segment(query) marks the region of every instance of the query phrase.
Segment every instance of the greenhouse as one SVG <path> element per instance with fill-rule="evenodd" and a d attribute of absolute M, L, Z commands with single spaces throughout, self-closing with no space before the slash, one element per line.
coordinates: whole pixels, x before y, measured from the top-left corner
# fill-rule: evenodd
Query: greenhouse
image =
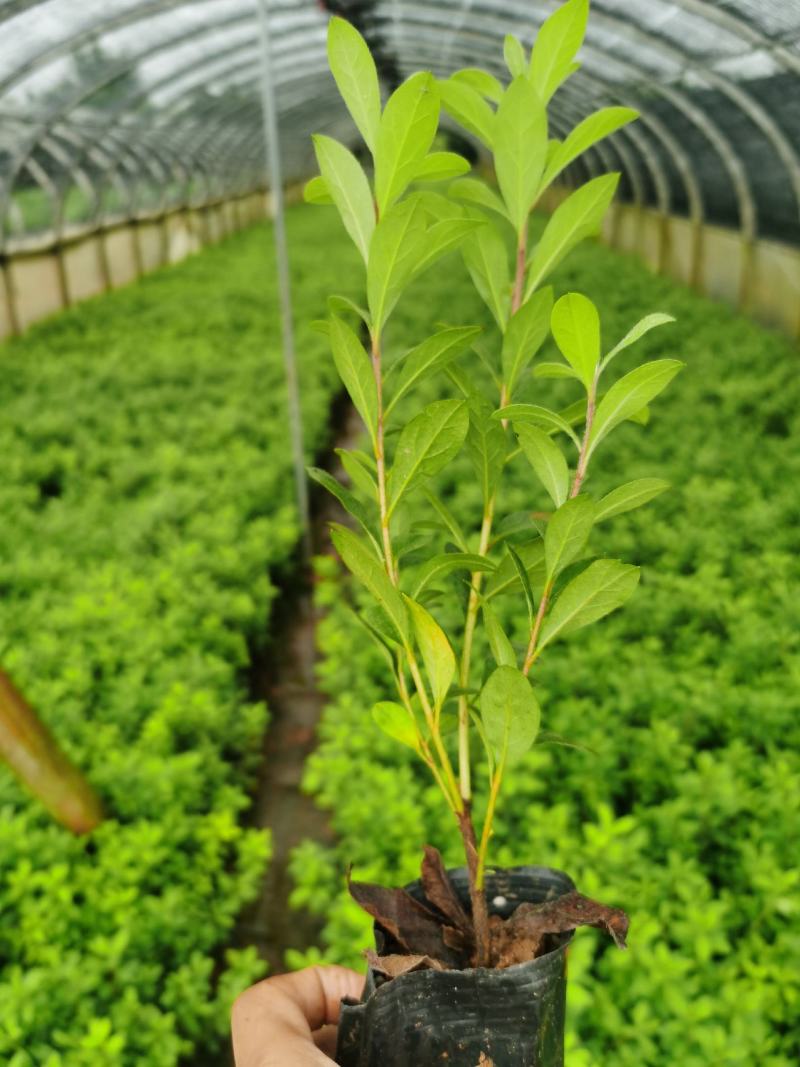
<path fill-rule="evenodd" d="M 0 499 L 0 1063 L 13 1067 L 434 1067 L 795 1067 L 800 1061 L 800 533 L 800 5 L 786 0 L 87 0 L 0 0 Z"/>

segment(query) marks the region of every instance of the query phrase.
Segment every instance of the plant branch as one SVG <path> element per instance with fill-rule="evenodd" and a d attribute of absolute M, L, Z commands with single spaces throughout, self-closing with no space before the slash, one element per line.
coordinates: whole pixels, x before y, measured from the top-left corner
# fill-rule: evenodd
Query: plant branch
<path fill-rule="evenodd" d="M 491 837 L 493 820 L 505 766 L 504 759 L 496 769 L 492 779 L 488 804 L 478 854 L 478 859 L 476 875 L 476 884 L 478 889 L 483 891 L 486 858 L 489 841 Z"/>

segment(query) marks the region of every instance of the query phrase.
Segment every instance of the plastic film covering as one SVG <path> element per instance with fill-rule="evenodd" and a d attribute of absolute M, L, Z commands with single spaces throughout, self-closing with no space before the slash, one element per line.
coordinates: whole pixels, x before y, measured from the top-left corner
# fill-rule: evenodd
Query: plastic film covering
<path fill-rule="evenodd" d="M 138 218 L 247 193 L 266 185 L 260 87 L 259 0 L 9 0 L 0 0 L 0 236 L 6 250 L 45 230 L 64 237 L 72 228 Z M 763 236 L 800 244 L 800 4 L 794 0 L 594 0 L 579 70 L 554 98 L 553 134 L 560 137 L 598 105 L 623 104 L 639 108 L 642 119 L 586 153 L 567 181 L 613 169 L 622 171 L 621 196 L 635 203 L 738 229 L 748 240 Z M 326 67 L 325 38 L 328 14 L 343 14 L 363 32 L 374 49 L 386 91 L 416 69 L 426 68 L 443 77 L 463 66 L 482 66 L 503 78 L 502 41 L 509 31 L 530 45 L 542 20 L 557 6 L 555 0 L 266 0 L 285 179 L 300 179 L 313 170 L 309 134 L 320 131 L 348 140 L 355 136 Z"/>

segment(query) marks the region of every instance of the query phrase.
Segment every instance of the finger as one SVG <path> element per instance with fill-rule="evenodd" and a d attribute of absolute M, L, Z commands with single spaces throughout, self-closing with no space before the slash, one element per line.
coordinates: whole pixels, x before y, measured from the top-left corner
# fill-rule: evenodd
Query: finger
<path fill-rule="evenodd" d="M 331 1059 L 335 1056 L 337 1040 L 337 1027 L 334 1025 L 327 1025 L 314 1032 L 313 1037 L 314 1043 L 319 1050 Z"/>
<path fill-rule="evenodd" d="M 344 967 L 332 965 L 311 967 L 303 971 L 277 976 L 262 984 L 267 991 L 267 1007 L 283 997 L 299 1008 L 311 1031 L 315 1031 L 326 1025 L 338 1023 L 341 998 L 346 997 L 360 997 L 364 983 L 364 977 Z"/>

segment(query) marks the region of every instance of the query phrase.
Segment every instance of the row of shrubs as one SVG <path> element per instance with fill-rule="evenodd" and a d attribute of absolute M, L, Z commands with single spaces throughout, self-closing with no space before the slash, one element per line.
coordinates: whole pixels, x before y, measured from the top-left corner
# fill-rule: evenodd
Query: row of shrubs
<path fill-rule="evenodd" d="M 536 671 L 545 727 L 584 749 L 540 744 L 507 777 L 491 855 L 496 864 L 542 863 L 568 870 L 584 893 L 628 909 L 632 920 L 629 954 L 592 932 L 579 931 L 570 955 L 568 1067 L 751 1067 L 789 1067 L 800 1062 L 800 868 L 800 601 L 800 382 L 798 353 L 788 342 L 594 244 L 579 248 L 556 278 L 556 291 L 583 290 L 600 306 L 606 347 L 613 345 L 640 316 L 656 309 L 672 313 L 679 322 L 650 334 L 618 372 L 647 356 L 677 356 L 688 365 L 656 407 L 649 428 L 628 424 L 599 458 L 589 488 L 599 496 L 609 487 L 640 477 L 667 477 L 674 489 L 649 507 L 614 519 L 594 538 L 599 553 L 642 565 L 643 584 L 627 608 L 551 650 Z M 294 855 L 295 906 L 309 908 L 323 919 L 322 944 L 311 952 L 291 954 L 292 965 L 322 958 L 362 966 L 370 922 L 344 891 L 343 872 L 352 862 L 356 877 L 398 885 L 416 876 L 424 842 L 447 843 L 446 858 L 453 866 L 462 863 L 457 833 L 414 753 L 381 735 L 368 714 L 374 701 L 391 695 L 385 668 L 342 596 L 342 577 L 333 561 L 320 562 L 320 598 L 330 609 L 322 630 L 321 681 L 330 698 L 304 785 L 330 813 L 339 842 L 330 849 L 308 841 Z M 487 321 L 456 257 L 406 305 L 400 340 L 412 345 L 440 319 L 459 325 Z M 464 460 L 454 463 L 434 487 L 461 516 L 479 516 L 479 490 Z M 504 511 L 548 506 L 526 463 L 514 466 Z M 527 616 L 521 589 L 503 607 L 524 642 Z M 568 395 L 566 384 L 530 379 L 528 399 Z M 419 518 L 431 516 L 420 494 Z"/>
<path fill-rule="evenodd" d="M 246 683 L 250 649 L 263 643 L 275 587 L 269 575 L 289 559 L 299 535 L 292 495 L 279 324 L 269 232 L 261 226 L 180 265 L 41 325 L 0 350 L 0 514 L 0 660 L 101 795 L 108 820 L 89 837 L 75 838 L 55 824 L 0 765 L 0 1063 L 14 1067 L 167 1067 L 221 1044 L 232 997 L 261 970 L 253 950 L 220 954 L 243 903 L 257 893 L 269 848 L 265 834 L 241 826 L 267 720 L 264 704 L 250 702 Z M 306 325 L 321 313 L 350 253 L 320 257 L 331 223 L 302 210 L 291 216 L 303 407 L 309 456 L 325 441 L 335 381 L 323 340 Z"/>

